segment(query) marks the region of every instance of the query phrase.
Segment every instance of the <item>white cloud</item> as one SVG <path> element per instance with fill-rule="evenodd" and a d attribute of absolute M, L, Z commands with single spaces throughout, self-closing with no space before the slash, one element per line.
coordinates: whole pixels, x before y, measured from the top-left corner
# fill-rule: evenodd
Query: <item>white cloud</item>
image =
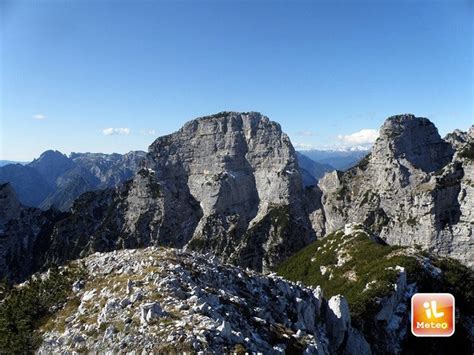
<path fill-rule="evenodd" d="M 145 130 L 140 130 L 140 133 L 143 135 L 148 135 L 155 136 L 156 134 L 156 133 L 155 129 L 143 129 Z"/>
<path fill-rule="evenodd" d="M 105 128 L 107 129 L 103 129 L 102 133 L 109 136 L 112 135 L 126 135 L 130 134 L 130 129 L 128 128 Z"/>
<path fill-rule="evenodd" d="M 372 129 L 363 129 L 359 131 L 348 135 L 339 135 L 337 136 L 338 140 L 351 145 L 370 144 L 374 143 L 377 138 L 378 138 L 379 134 L 378 130 Z"/>
<path fill-rule="evenodd" d="M 304 131 L 300 131 L 296 132 L 296 135 L 299 136 L 316 136 L 317 134 L 316 132 L 309 130 L 302 130 Z"/>
<path fill-rule="evenodd" d="M 34 119 L 38 120 L 42 120 L 46 119 L 46 116 L 42 114 L 36 114 L 32 116 Z"/>

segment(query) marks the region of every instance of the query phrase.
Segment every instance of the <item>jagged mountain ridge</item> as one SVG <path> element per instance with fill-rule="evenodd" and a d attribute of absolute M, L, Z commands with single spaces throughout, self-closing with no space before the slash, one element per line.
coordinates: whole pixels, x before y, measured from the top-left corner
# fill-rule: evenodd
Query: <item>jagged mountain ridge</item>
<path fill-rule="evenodd" d="M 349 171 L 329 173 L 316 187 L 304 189 L 296 155 L 287 136 L 281 130 L 280 126 L 257 113 L 225 113 L 192 120 L 177 132 L 158 139 L 152 144 L 140 170 L 132 179 L 117 187 L 85 193 L 76 200 L 70 213 L 60 214 L 22 207 L 8 184 L 0 186 L 1 203 L 0 216 L 0 258 L 2 275 L 19 281 L 49 263 L 62 263 L 98 252 L 162 245 L 208 252 L 230 263 L 265 271 L 271 270 L 317 237 L 321 237 L 352 219 L 362 222 L 376 238 L 381 238 L 390 244 L 419 245 L 436 254 L 453 256 L 467 264 L 472 260 L 471 209 L 472 199 L 472 132 L 454 132 L 443 141 L 430 121 L 409 115 L 395 116 L 387 120 L 370 156 Z M 331 346 L 342 351 L 350 338 L 347 310 L 336 316 L 343 330 L 333 330 L 340 335 L 329 341 Z M 359 337 L 351 346 L 352 353 L 368 353 L 365 343 Z M 396 234 L 408 224 L 414 234 L 402 233 L 407 238 L 399 240 Z M 411 204 L 410 216 L 398 215 L 406 201 Z M 114 338 L 115 330 L 111 329 L 104 336 Z M 436 229 L 440 220 L 446 221 L 441 229 Z M 412 224 L 419 219 L 421 227 Z M 332 322 L 326 319 L 326 328 Z"/>
<path fill-rule="evenodd" d="M 462 152 L 472 146 L 474 129 L 462 134 L 462 139 L 454 139 L 456 144 L 441 139 L 435 126 L 427 118 L 419 118 L 412 115 L 399 115 L 388 118 L 385 122 L 370 154 L 355 167 L 344 173 L 334 172 L 326 175 L 319 183 L 324 207 L 326 232 L 331 232 L 339 229 L 349 222 L 363 223 L 389 244 L 414 246 L 419 245 L 424 249 L 440 255 L 453 257 L 468 265 L 474 265 L 474 237 L 472 232 L 473 218 L 474 171 L 472 157 L 464 156 Z"/>
<path fill-rule="evenodd" d="M 10 164 L 0 168 L 0 183 L 10 183 L 14 189 L 20 201 L 26 206 L 39 207 L 46 210 L 51 207 L 64 211 L 69 209 L 73 201 L 83 193 L 88 191 L 113 187 L 131 178 L 138 169 L 139 165 L 145 154 L 144 152 L 136 151 L 125 154 L 73 153 L 68 157 L 58 151 L 49 150 L 42 153 L 40 157 L 27 164 Z"/>
<path fill-rule="evenodd" d="M 370 157 L 346 173 L 329 173 L 315 188 L 303 189 L 297 158 L 291 143 L 278 124 L 257 113 L 242 113 L 224 112 L 190 121 L 175 133 L 159 138 L 152 144 L 140 170 L 133 179 L 116 188 L 85 193 L 75 201 L 70 214 L 54 224 L 51 234 L 44 241 L 47 245 L 39 263 L 62 262 L 95 252 L 152 245 L 164 245 L 214 253 L 223 259 L 258 270 L 269 270 L 317 237 L 342 227 L 353 220 L 367 225 L 389 244 L 417 244 L 436 253 L 453 256 L 466 263 L 472 262 L 469 218 L 470 190 L 469 169 L 462 169 L 465 179 L 458 180 L 460 172 L 450 173 L 458 166 L 472 167 L 469 159 L 461 157 L 470 135 L 458 133 L 451 137 L 452 144 L 441 140 L 434 126 L 427 120 L 408 115 L 388 119 Z M 408 206 L 416 200 L 421 186 L 421 195 L 430 198 L 431 193 L 424 193 L 428 179 L 440 180 L 451 192 L 449 201 L 438 195 L 441 202 L 449 205 L 463 190 L 462 211 L 456 212 L 463 218 L 460 224 L 448 222 L 445 226 L 457 228 L 457 237 L 439 235 L 435 241 L 431 230 L 436 222 L 410 240 L 399 240 L 397 229 L 417 218 L 430 218 L 430 207 L 397 220 L 387 216 L 390 206 L 394 212 L 400 210 L 397 201 L 412 196 Z M 376 198 L 370 196 L 371 192 L 386 186 L 386 190 Z M 423 143 L 413 147 L 409 141 L 415 137 Z M 367 168 L 370 174 L 362 174 Z"/>

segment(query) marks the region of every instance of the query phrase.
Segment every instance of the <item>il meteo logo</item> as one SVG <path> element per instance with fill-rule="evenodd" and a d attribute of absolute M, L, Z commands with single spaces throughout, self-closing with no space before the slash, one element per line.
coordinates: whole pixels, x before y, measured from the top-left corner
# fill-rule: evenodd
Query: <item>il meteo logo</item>
<path fill-rule="evenodd" d="M 418 293 L 413 296 L 411 300 L 411 330 L 413 334 L 418 337 L 449 337 L 455 332 L 455 300 L 452 294 L 446 293 Z"/>

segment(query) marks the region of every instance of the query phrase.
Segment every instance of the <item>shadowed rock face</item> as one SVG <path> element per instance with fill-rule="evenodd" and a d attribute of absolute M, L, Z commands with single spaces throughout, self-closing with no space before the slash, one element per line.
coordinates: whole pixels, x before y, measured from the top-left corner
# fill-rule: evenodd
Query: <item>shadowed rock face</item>
<path fill-rule="evenodd" d="M 42 264 L 44 254 L 49 244 L 48 239 L 51 234 L 54 223 L 63 217 L 61 213 L 52 210 L 46 211 L 41 211 L 40 209 L 23 207 L 18 200 L 10 184 L 0 184 L 0 278 L 6 277 L 14 280 L 23 279 L 39 268 Z"/>
<path fill-rule="evenodd" d="M 425 249 L 442 255 L 454 257 L 471 266 L 474 261 L 473 249 L 474 243 L 472 232 L 473 188 L 472 184 L 473 164 L 472 158 L 465 157 L 460 152 L 466 150 L 472 143 L 472 136 L 460 132 L 451 135 L 450 143 L 441 139 L 434 125 L 425 118 L 418 118 L 412 115 L 400 115 L 388 118 L 382 127 L 379 137 L 369 155 L 355 167 L 344 173 L 338 172 L 328 174 L 320 181 L 319 186 L 322 190 L 326 230 L 330 232 L 343 227 L 345 223 L 354 222 L 364 223 L 389 244 L 402 245 L 420 245 Z"/>

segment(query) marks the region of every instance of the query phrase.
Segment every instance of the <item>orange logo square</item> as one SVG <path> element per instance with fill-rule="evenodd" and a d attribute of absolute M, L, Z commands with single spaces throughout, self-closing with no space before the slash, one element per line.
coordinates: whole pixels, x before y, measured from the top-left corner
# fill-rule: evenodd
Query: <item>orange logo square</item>
<path fill-rule="evenodd" d="M 449 337 L 455 332 L 455 301 L 454 296 L 448 293 L 418 293 L 413 295 L 411 301 L 411 326 L 412 334 L 418 337 Z"/>

